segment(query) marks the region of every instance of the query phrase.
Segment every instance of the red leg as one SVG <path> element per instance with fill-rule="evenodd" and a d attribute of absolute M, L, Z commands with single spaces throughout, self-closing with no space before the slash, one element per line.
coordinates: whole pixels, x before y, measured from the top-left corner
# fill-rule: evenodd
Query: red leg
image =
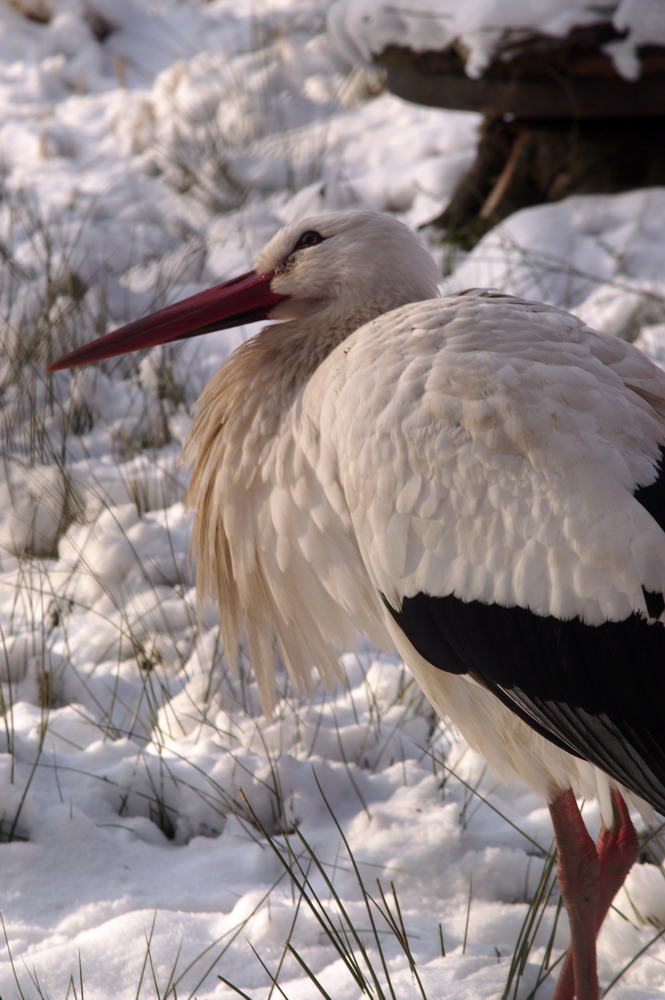
<path fill-rule="evenodd" d="M 575 994 L 575 983 L 573 961 L 572 954 L 569 948 L 566 952 L 564 959 L 563 966 L 558 978 L 552 1000 L 574 1000 Z"/>
<path fill-rule="evenodd" d="M 599 995 L 595 967 L 595 939 L 616 894 L 621 887 L 637 856 L 638 846 L 637 835 L 625 802 L 620 793 L 612 789 L 613 823 L 609 829 L 603 825 L 597 844 L 593 849 L 598 862 L 593 861 L 586 882 L 583 877 L 581 885 L 583 906 L 589 879 L 596 880 L 596 887 L 590 886 L 597 899 L 595 918 L 583 931 L 585 953 L 593 948 L 593 980 L 596 992 L 588 992 L 589 984 L 578 978 L 575 939 L 569 901 L 570 892 L 575 893 L 575 872 L 590 854 L 589 846 L 591 842 L 571 791 L 561 793 L 550 807 L 557 839 L 559 863 L 559 881 L 563 898 L 571 920 L 571 945 L 566 955 L 552 1000 L 584 1000 L 587 996 L 594 1000 Z M 564 853 L 572 849 L 572 878 L 568 856 L 564 864 L 564 875 L 562 881 L 562 841 L 558 830 L 563 826 Z M 572 900 L 579 917 L 579 903 Z M 576 981 L 580 984 L 577 994 L 575 988 Z M 591 929 L 595 924 L 595 934 Z"/>
<path fill-rule="evenodd" d="M 637 857 L 638 851 L 638 841 L 637 834 L 624 799 L 617 789 L 612 789 L 613 823 L 610 829 L 603 826 L 597 846 L 601 869 L 600 875 L 601 887 L 598 917 L 598 931 L 617 893 L 622 886 Z"/>
<path fill-rule="evenodd" d="M 569 918 L 571 941 L 569 950 L 571 961 L 566 960 L 552 1000 L 600 1000 L 596 964 L 596 950 L 597 918 L 600 900 L 600 862 L 596 847 L 585 826 L 571 789 L 560 793 L 549 806 L 557 844 L 558 878 L 561 893 Z"/>

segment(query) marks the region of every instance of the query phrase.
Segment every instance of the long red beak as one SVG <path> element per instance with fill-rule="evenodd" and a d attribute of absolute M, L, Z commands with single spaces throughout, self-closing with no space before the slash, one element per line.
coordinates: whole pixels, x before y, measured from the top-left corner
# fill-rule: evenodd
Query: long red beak
<path fill-rule="evenodd" d="M 252 271 L 187 298 L 109 333 L 68 353 L 48 366 L 46 371 L 51 372 L 86 364 L 165 343 L 268 318 L 271 309 L 286 297 L 271 291 L 270 284 L 274 274 L 258 274 Z"/>

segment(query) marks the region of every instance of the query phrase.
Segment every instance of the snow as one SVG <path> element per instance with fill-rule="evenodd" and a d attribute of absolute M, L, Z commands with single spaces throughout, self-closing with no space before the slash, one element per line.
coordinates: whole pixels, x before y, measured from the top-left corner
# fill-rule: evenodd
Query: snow
<path fill-rule="evenodd" d="M 648 45 L 665 45 L 665 6 L 658 0 L 615 0 L 602 4 L 587 0 L 504 0 L 500 3 L 495 0 L 440 0 L 435 5 L 429 0 L 408 0 L 397 5 L 381 0 L 337 0 L 331 11 L 331 30 L 337 43 L 352 61 L 371 64 L 373 54 L 378 54 L 391 45 L 406 47 L 416 52 L 436 51 L 454 47 L 464 60 L 466 74 L 473 79 L 482 76 L 502 42 L 509 38 L 513 43 L 534 34 L 563 38 L 574 28 L 600 23 L 611 24 L 624 37 L 603 47 L 613 59 L 617 73 L 634 80 L 640 73 L 638 47 Z"/>
<path fill-rule="evenodd" d="M 226 669 L 213 608 L 198 609 L 188 554 L 190 516 L 182 504 L 187 471 L 177 460 L 194 402 L 209 376 L 252 329 L 228 332 L 46 378 L 46 361 L 96 334 L 248 268 L 254 253 L 279 225 L 310 211 L 373 206 L 422 229 L 453 290 L 479 283 L 552 301 L 621 336 L 635 337 L 658 361 L 665 359 L 664 190 L 580 198 L 521 211 L 488 234 L 468 256 L 443 244 L 430 222 L 441 212 L 475 151 L 478 116 L 410 106 L 384 92 L 376 75 L 347 65 L 326 34 L 326 4 L 317 0 L 257 0 L 246 8 L 229 0 L 157 0 L 149 6 L 126 0 L 60 0 L 48 25 L 30 21 L 13 5 L 0 5 L 0 400 L 3 440 L 0 485 L 0 911 L 5 933 L 0 955 L 1 998 L 234 997 L 219 975 L 256 1000 L 271 996 L 270 973 L 290 1000 L 320 996 L 299 958 L 335 1000 L 357 1000 L 361 988 L 319 922 L 327 915 L 369 979 L 360 944 L 365 945 L 385 995 L 389 973 L 395 997 L 480 999 L 501 997 L 552 844 L 545 804 L 519 784 L 501 785 L 450 726 L 437 721 L 402 665 L 365 644 L 343 656 L 347 684 L 304 698 L 287 687 L 274 719 L 263 718 L 251 674 Z M 642 950 L 611 991 L 616 1000 L 663 997 L 664 944 L 657 936 L 665 915 L 665 885 L 658 865 L 638 865 L 600 938 L 600 977 L 606 985 Z M 523 998 L 537 985 L 552 933 L 555 957 L 568 939 L 552 890 L 517 989 Z M 408 939 L 407 950 L 379 912 L 397 914 L 397 901 Z M 548 15 L 564 31 L 568 9 L 553 4 Z M 598 809 L 590 803 L 584 813 L 597 833 Z M 276 850 L 295 871 L 300 887 L 289 878 Z M 551 996 L 553 974 L 537 994 Z"/>
<path fill-rule="evenodd" d="M 614 195 L 573 196 L 560 203 L 524 209 L 505 220 L 481 239 L 470 256 L 455 271 L 449 282 L 449 292 L 475 286 L 507 289 L 526 298 L 552 302 L 567 308 L 593 327 L 632 340 L 645 325 L 662 319 L 663 273 L 661 263 L 665 217 L 665 189 L 651 188 Z"/>

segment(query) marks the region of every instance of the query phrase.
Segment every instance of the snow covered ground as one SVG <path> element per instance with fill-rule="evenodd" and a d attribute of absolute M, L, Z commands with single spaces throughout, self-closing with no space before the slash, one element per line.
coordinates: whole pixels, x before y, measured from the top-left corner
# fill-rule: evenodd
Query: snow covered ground
<path fill-rule="evenodd" d="M 557 918 L 556 891 L 532 904 L 540 886 L 551 887 L 549 817 L 543 802 L 520 785 L 500 785 L 450 727 L 436 721 L 401 664 L 364 645 L 344 655 L 348 685 L 307 698 L 287 689 L 274 719 L 263 718 L 251 674 L 233 676 L 224 665 L 212 608 L 197 619 L 179 453 L 194 402 L 206 380 L 248 331 L 221 334 L 46 378 L 46 362 L 96 334 L 247 268 L 254 253 L 281 223 L 315 210 L 370 206 L 424 228 L 441 210 L 474 154 L 477 116 L 413 107 L 383 92 L 376 76 L 347 65 L 326 36 L 326 3 L 315 0 L 154 0 L 57 0 L 51 23 L 38 24 L 4 1 L 0 7 L 0 406 L 2 437 L 0 495 L 0 829 L 0 998 L 266 998 L 357 1000 L 363 986 L 374 997 L 480 1000 L 528 995 L 567 942 L 565 920 Z M 565 305 L 603 329 L 639 340 L 657 359 L 665 359 L 665 189 L 585 198 L 521 212 L 487 235 L 468 257 L 448 248 L 433 228 L 423 230 L 452 290 L 483 283 Z M 617 1000 L 665 998 L 665 881 L 657 864 L 637 866 L 600 938 L 600 976 Z M 547 1000 L 554 984 L 550 974 L 537 994 Z M 597 831 L 597 811 L 590 805 L 584 813 Z M 643 853 L 661 856 L 657 839 Z"/>

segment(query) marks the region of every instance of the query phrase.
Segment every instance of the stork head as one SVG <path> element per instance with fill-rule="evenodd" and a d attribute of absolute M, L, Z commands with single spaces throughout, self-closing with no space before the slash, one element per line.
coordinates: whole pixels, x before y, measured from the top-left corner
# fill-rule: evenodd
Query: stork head
<path fill-rule="evenodd" d="M 271 312 L 272 319 L 295 319 L 320 313 L 352 321 L 352 330 L 368 319 L 406 303 L 435 297 L 441 276 L 434 262 L 414 232 L 393 217 L 370 211 L 349 211 L 314 216 L 285 227 L 276 234 L 258 255 L 255 264 L 257 272 L 272 274 L 271 289 L 285 298 Z"/>
<path fill-rule="evenodd" d="M 85 364 L 148 347 L 264 319 L 287 320 L 314 320 L 351 331 L 366 321 L 406 303 L 436 297 L 440 273 L 415 233 L 393 217 L 370 211 L 351 211 L 314 216 L 280 229 L 258 255 L 253 270 L 165 308 L 83 345 L 48 366 L 48 372 Z"/>

